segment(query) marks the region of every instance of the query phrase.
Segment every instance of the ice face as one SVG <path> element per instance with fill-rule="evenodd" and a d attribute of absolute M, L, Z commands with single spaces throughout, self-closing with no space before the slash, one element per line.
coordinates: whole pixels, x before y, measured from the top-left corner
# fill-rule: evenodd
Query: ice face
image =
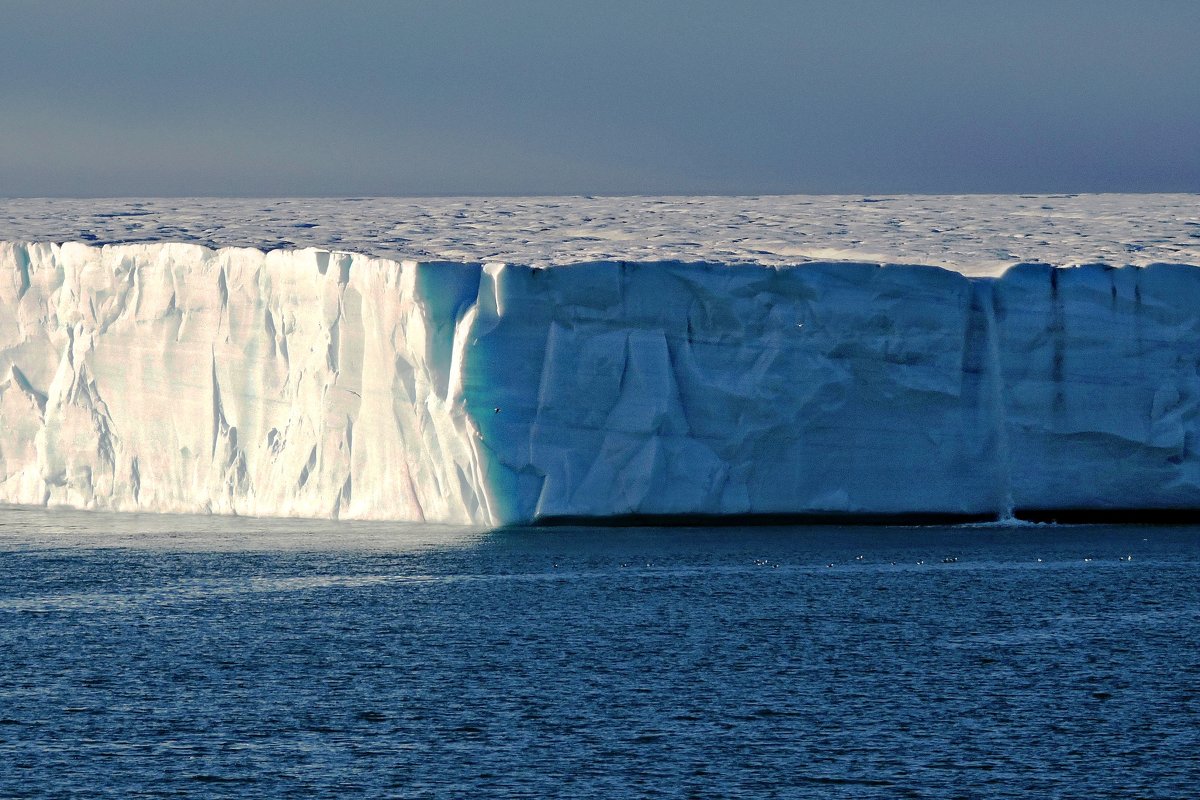
<path fill-rule="evenodd" d="M 261 252 L 170 243 L 105 246 L 8 243 L 0 252 L 0 501 L 110 509 L 417 520 L 492 525 L 558 517 L 681 514 L 998 514 L 1009 508 L 1200 508 L 1197 414 L 1200 405 L 1200 271 L 1190 266 L 1056 268 L 1024 263 L 991 280 L 925 266 L 817 262 L 789 268 L 711 263 L 603 261 L 549 269 L 499 263 L 403 262 L 315 250 Z"/>
<path fill-rule="evenodd" d="M 0 495 L 4 501 L 112 509 L 491 522 L 470 421 L 450 389 L 456 325 L 478 282 L 478 267 L 394 262 L 314 251 L 264 253 L 245 249 L 214 250 L 177 244 L 107 247 L 0 244 L 5 283 L 0 296 L 0 428 Z"/>

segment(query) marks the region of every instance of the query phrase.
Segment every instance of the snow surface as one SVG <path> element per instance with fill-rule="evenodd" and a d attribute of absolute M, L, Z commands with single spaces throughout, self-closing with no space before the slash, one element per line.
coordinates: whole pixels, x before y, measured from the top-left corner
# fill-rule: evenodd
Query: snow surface
<path fill-rule="evenodd" d="M 1179 194 L 1127 195 L 1053 196 L 775 196 L 759 197 L 316 199 L 0 199 L 0 239 L 20 241 L 83 241 L 98 244 L 165 241 L 268 249 L 313 247 L 400 259 L 514 263 L 544 266 L 599 260 L 748 262 L 774 266 L 835 259 L 942 266 L 969 275 L 997 275 L 1021 260 L 1066 265 L 1100 262 L 1116 265 L 1167 262 L 1200 263 L 1200 196 Z"/>
<path fill-rule="evenodd" d="M 522 232 L 541 207 L 559 204 L 546 226 L 628 203 L 617 230 L 651 216 L 654 200 L 525 200 L 516 220 L 501 213 L 505 200 L 428 201 L 442 243 L 427 249 L 452 261 L 392 259 L 306 248 L 265 252 L 162 242 L 94 247 L 83 244 L 0 243 L 0 502 L 102 509 L 419 520 L 491 525 L 549 518 L 625 514 L 999 514 L 1013 508 L 1200 508 L 1200 271 L 1189 265 L 1058 268 L 1032 263 L 995 273 L 993 244 L 1022 241 L 1019 222 L 1060 231 L 1046 246 L 1065 253 L 1064 239 L 1140 264 L 1147 252 L 1197 258 L 1194 197 L 903 198 L 885 204 L 814 199 L 832 214 L 826 227 L 891 230 L 890 218 L 938 220 L 946 230 L 975 231 L 950 240 L 928 233 L 905 238 L 906 225 L 860 245 L 892 263 L 929 254 L 938 242 L 959 268 L 820 260 L 791 267 L 724 262 L 774 256 L 752 253 L 769 237 L 793 241 L 816 212 L 780 223 L 784 231 L 742 223 L 743 244 L 726 245 L 736 202 L 770 204 L 782 220 L 806 198 L 665 200 L 667 217 L 637 240 L 574 243 L 565 231 Z M 137 218 L 147 238 L 258 237 L 263 244 L 290 204 L 340 209 L 351 201 L 270 201 L 280 218 L 269 225 L 247 213 L 264 201 L 203 201 L 223 211 L 208 214 L 184 203 Z M 26 222 L 0 225 L 0 237 L 56 238 L 87 204 L 114 228 L 132 223 L 96 210 L 132 207 L 132 201 L 6 201 L 6 214 L 22 206 Z M 459 257 L 526 246 L 542 263 L 577 260 L 599 248 L 623 254 L 726 249 L 710 263 L 610 259 L 549 269 Z M 449 209 L 478 203 L 488 222 L 457 234 Z M 1031 217 L 982 222 L 994 204 L 1029 205 Z M 1041 204 L 1069 205 L 1051 222 Z M 427 201 L 367 201 L 420 208 Z"/>

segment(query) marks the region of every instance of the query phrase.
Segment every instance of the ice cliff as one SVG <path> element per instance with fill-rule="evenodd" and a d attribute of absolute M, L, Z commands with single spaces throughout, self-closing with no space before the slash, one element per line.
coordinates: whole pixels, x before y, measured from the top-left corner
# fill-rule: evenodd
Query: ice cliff
<path fill-rule="evenodd" d="M 248 249 L 208 250 L 199 246 L 164 244 L 105 247 L 0 244 L 0 500 L 115 509 L 489 522 L 497 517 L 489 508 L 472 421 L 465 416 L 459 379 L 464 315 L 476 304 L 479 267 L 447 264 L 403 264 L 316 251 L 263 253 Z"/>
<path fill-rule="evenodd" d="M 425 520 L 492 525 L 540 519 L 633 515 L 998 515 L 1009 509 L 1200 509 L 1200 270 L 1183 264 L 1136 267 L 1017 265 L 995 279 L 930 267 L 820 261 L 793 267 L 665 262 L 598 262 L 539 269 L 510 264 L 397 261 L 310 249 L 268 251 L 165 243 L 104 246 L 0 243 L 0 502 L 114 509 Z"/>

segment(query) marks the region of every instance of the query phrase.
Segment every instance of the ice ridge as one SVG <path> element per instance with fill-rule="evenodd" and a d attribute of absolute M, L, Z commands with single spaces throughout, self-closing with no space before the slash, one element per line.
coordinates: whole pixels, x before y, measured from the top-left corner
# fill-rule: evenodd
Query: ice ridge
<path fill-rule="evenodd" d="M 937 267 L 820 261 L 792 267 L 713 263 L 599 261 L 544 269 L 515 264 L 401 261 L 313 249 L 269 251 L 166 243 L 103 246 L 0 242 L 0 502 L 121 510 L 414 520 L 490 525 L 569 519 L 764 516 L 993 517 L 1024 509 L 1200 509 L 1200 270 L 1180 263 L 1141 267 L 1016 265 L 997 278 L 971 277 Z"/>

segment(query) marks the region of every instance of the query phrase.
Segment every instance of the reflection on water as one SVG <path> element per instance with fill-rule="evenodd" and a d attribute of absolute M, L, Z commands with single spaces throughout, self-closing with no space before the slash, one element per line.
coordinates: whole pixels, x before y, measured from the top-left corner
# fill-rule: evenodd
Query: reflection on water
<path fill-rule="evenodd" d="M 114 513 L 0 505 L 0 551 L 48 548 L 125 548 L 220 552 L 313 549 L 358 550 L 415 550 L 473 545 L 486 533 L 486 529 L 437 524 L 252 517 L 209 515 Z"/>
<path fill-rule="evenodd" d="M 5 510 L 0 510 L 0 796 L 396 796 L 1013 797 L 1191 797 L 1200 778 L 1200 531 L 1172 527 L 519 529 L 490 532 L 441 526 Z"/>

